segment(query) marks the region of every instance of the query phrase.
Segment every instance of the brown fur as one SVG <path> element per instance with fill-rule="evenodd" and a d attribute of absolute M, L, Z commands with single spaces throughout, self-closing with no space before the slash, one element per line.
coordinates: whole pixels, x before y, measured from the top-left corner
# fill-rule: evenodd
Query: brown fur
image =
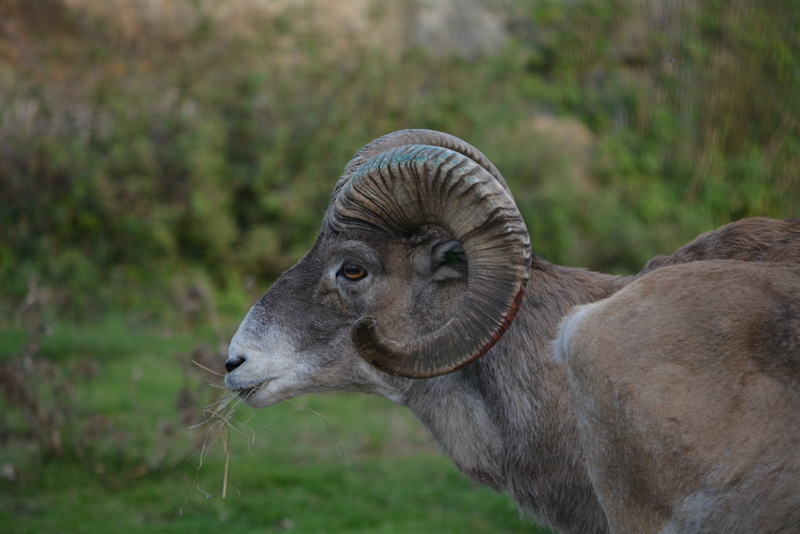
<path fill-rule="evenodd" d="M 740 261 L 775 262 L 786 261 L 800 261 L 800 219 L 792 219 L 778 220 L 754 217 L 741 220 L 702 234 L 670 256 L 659 256 L 649 261 L 640 274 L 645 274 L 660 267 L 685 263 L 702 259 L 734 259 Z"/>
<path fill-rule="evenodd" d="M 614 532 L 797 532 L 800 528 L 800 265 L 729 262 L 697 262 L 661 268 L 632 283 L 608 300 L 584 307 L 566 322 L 560 343 L 567 364 L 571 394 L 589 474 Z"/>

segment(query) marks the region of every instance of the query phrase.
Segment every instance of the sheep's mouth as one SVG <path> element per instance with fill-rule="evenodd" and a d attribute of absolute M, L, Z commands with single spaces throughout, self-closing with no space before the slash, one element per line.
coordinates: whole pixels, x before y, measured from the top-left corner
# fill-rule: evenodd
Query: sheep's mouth
<path fill-rule="evenodd" d="M 248 399 L 263 389 L 272 381 L 277 377 L 272 377 L 265 380 L 258 385 L 235 390 L 235 392 L 241 400 L 246 402 Z"/>
<path fill-rule="evenodd" d="M 260 389 L 260 386 L 251 387 L 235 391 L 242 401 L 245 401 L 257 391 Z"/>

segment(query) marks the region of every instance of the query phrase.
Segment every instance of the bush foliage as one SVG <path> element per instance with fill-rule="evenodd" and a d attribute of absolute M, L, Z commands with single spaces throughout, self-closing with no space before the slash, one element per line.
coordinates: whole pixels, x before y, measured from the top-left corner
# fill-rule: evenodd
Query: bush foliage
<path fill-rule="evenodd" d="M 334 47 L 301 23 L 302 11 L 260 19 L 258 31 L 235 35 L 199 9 L 183 33 L 151 31 L 128 36 L 108 20 L 59 0 L 8 3 L 0 35 L 0 274 L 4 310 L 20 303 L 32 274 L 57 291 L 62 313 L 88 315 L 114 305 L 150 312 L 181 288 L 197 285 L 241 296 L 246 279 L 262 289 L 301 255 L 313 241 L 332 186 L 350 156 L 361 146 L 384 133 L 403 128 L 431 128 L 453 133 L 483 150 L 506 176 L 531 231 L 534 250 L 555 261 L 620 272 L 636 271 L 651 255 L 670 252 L 702 231 L 745 216 L 795 216 L 800 200 L 800 10 L 794 0 L 726 2 L 717 0 L 670 8 L 611 0 L 515 2 L 511 38 L 500 54 L 473 60 L 433 57 L 420 50 L 406 50 L 396 57 L 375 46 Z M 574 162 L 567 143 L 552 144 L 553 131 L 535 127 L 543 116 L 578 125 L 588 138 L 585 160 Z"/>

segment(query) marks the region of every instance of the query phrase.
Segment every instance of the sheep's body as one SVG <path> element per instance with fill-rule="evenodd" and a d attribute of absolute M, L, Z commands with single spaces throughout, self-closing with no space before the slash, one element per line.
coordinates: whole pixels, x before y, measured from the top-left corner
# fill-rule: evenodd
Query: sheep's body
<path fill-rule="evenodd" d="M 248 314 L 231 343 L 226 384 L 252 406 L 263 407 L 303 393 L 339 390 L 375 393 L 410 408 L 464 474 L 506 493 L 541 522 L 563 532 L 607 532 L 609 527 L 587 467 L 564 364 L 552 359 L 551 345 L 562 319 L 572 308 L 604 300 L 638 277 L 624 278 L 555 265 L 530 254 L 527 232 L 500 174 L 477 150 L 448 135 L 410 130 L 384 137 L 358 152 L 339 181 L 316 244 L 298 264 L 283 275 Z M 751 219 L 706 234 L 669 257 L 656 259 L 647 268 L 706 259 L 785 260 L 800 261 L 800 222 Z"/>
<path fill-rule="evenodd" d="M 566 319 L 555 346 L 558 358 L 566 361 L 572 398 L 588 472 L 614 532 L 797 532 L 800 528 L 800 267 L 797 263 L 781 264 L 726 262 L 694 263 L 662 268 L 627 286 L 609 299 L 583 307 Z"/>

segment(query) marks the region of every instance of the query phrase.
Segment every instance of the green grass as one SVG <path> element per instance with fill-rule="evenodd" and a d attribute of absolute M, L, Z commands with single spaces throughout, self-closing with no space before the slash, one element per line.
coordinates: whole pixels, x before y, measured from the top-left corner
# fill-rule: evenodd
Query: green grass
<path fill-rule="evenodd" d="M 526 521 L 520 519 L 508 500 L 466 483 L 443 458 L 429 455 L 361 460 L 344 465 L 327 462 L 299 463 L 281 460 L 276 454 L 259 452 L 240 462 L 231 478 L 237 485 L 231 496 L 208 499 L 192 488 L 196 485 L 207 491 L 218 486 L 221 469 L 220 462 L 208 464 L 195 480 L 194 466 L 186 466 L 134 479 L 109 479 L 90 474 L 74 465 L 51 464 L 44 469 L 38 482 L 12 488 L 5 481 L 0 516 L 0 528 L 5 532 L 198 532 L 200 527 L 220 526 L 230 532 L 275 532 L 292 524 L 294 532 L 432 532 L 528 532 L 532 530 Z"/>
<path fill-rule="evenodd" d="M 536 532 L 531 521 L 521 516 L 509 498 L 473 484 L 439 453 L 419 423 L 406 410 L 377 397 L 343 393 L 308 396 L 264 410 L 237 407 L 236 420 L 247 425 L 229 434 L 230 458 L 226 498 L 222 498 L 225 456 L 220 442 L 208 448 L 200 465 L 206 426 L 190 430 L 180 422 L 182 412 L 175 404 L 183 387 L 194 394 L 197 414 L 213 397 L 203 372 L 186 369 L 174 355 L 178 352 L 189 353 L 196 342 L 210 340 L 208 334 L 171 336 L 129 329 L 121 322 L 79 326 L 59 325 L 42 343 L 40 358 L 57 362 L 63 370 L 88 357 L 97 364 L 96 375 L 71 382 L 75 388 L 67 411 L 72 422 L 59 427 L 65 445 L 62 454 L 43 454 L 29 435 L 29 423 L 7 397 L 0 399 L 2 440 L 0 463 L 14 465 L 20 476 L 15 482 L 0 477 L 0 532 L 19 532 L 198 532 L 218 527 L 230 532 L 367 533 Z M 0 331 L 0 364 L 14 363 L 25 344 L 25 335 L 17 330 Z M 42 377 L 38 392 L 42 406 L 50 407 L 48 385 L 69 382 L 68 370 L 61 377 Z M 90 422 L 99 419 L 102 423 L 95 429 Z"/>

